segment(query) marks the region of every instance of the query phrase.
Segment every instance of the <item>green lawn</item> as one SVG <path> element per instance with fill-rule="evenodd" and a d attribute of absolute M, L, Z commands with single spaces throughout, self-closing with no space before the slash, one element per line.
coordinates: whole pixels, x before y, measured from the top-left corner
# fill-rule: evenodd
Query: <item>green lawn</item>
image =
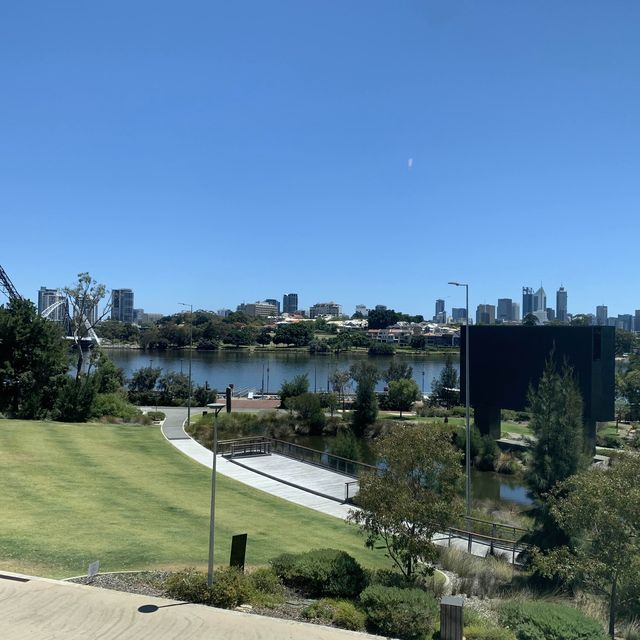
<path fill-rule="evenodd" d="M 102 571 L 198 566 L 203 569 L 207 563 L 210 489 L 210 472 L 180 453 L 164 440 L 157 427 L 67 424 L 0 420 L 0 569 L 26 572 L 51 577 L 64 577 L 85 573 L 89 563 L 99 558 Z M 220 475 L 217 486 L 216 563 L 228 563 L 231 534 L 248 532 L 247 564 L 261 564 L 283 551 L 298 551 L 321 547 L 332 547 L 346 550 L 367 566 L 390 566 L 383 553 L 366 550 L 356 528 L 340 520 L 281 500 Z"/>

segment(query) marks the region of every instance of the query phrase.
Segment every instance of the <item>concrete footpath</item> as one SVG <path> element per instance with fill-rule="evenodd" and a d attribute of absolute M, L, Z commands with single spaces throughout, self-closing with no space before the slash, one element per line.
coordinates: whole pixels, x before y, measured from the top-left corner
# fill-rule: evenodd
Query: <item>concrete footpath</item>
<path fill-rule="evenodd" d="M 5 640 L 173 640 L 181 638 L 187 640 L 349 640 L 381 639 L 375 636 L 320 626 L 156 598 L 3 572 L 0 576 L 0 639 Z"/>

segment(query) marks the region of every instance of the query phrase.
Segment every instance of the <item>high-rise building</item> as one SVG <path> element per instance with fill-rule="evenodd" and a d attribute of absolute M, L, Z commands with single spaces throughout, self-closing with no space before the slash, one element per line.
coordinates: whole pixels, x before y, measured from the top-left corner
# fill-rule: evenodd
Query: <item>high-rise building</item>
<path fill-rule="evenodd" d="M 276 307 L 278 315 L 280 315 L 280 303 L 278 300 L 274 299 L 265 299 L 265 302 L 271 304 Z"/>
<path fill-rule="evenodd" d="M 134 320 L 134 292 L 130 289 L 113 289 L 112 294 L 111 320 L 115 320 L 127 323 L 132 323 Z"/>
<path fill-rule="evenodd" d="M 55 304 L 59 303 L 57 307 L 50 312 L 47 316 L 49 319 L 58 322 L 65 322 L 68 317 L 68 303 L 66 297 L 62 291 L 57 289 L 52 289 L 42 286 L 38 292 L 38 311 L 40 315 Z"/>
<path fill-rule="evenodd" d="M 554 321 L 556 318 L 555 312 L 553 308 L 549 307 L 547 307 L 546 312 L 546 319 L 549 321 Z"/>
<path fill-rule="evenodd" d="M 435 315 L 436 317 L 444 315 L 445 311 L 445 301 L 442 299 L 436 299 L 435 304 Z"/>
<path fill-rule="evenodd" d="M 310 318 L 315 318 L 319 316 L 340 316 L 342 313 L 340 305 L 332 301 L 333 302 L 323 302 L 317 303 L 310 308 Z"/>
<path fill-rule="evenodd" d="M 556 294 L 556 319 L 561 322 L 565 322 L 568 320 L 567 315 L 567 292 L 562 285 L 558 290 Z"/>
<path fill-rule="evenodd" d="M 633 331 L 634 321 L 634 317 L 630 314 L 619 314 L 617 320 L 616 327 L 625 331 Z"/>
<path fill-rule="evenodd" d="M 596 324 L 599 326 L 607 326 L 608 322 L 607 323 L 608 313 L 608 307 L 605 305 L 601 305 L 596 307 Z"/>
<path fill-rule="evenodd" d="M 495 315 L 496 307 L 493 305 L 485 304 L 481 304 L 477 306 L 476 315 L 476 324 L 495 324 Z"/>
<path fill-rule="evenodd" d="M 498 299 L 497 312 L 497 320 L 501 322 L 508 322 L 513 320 L 512 311 L 513 313 L 513 303 L 512 299 L 502 298 L 504 299 Z"/>
<path fill-rule="evenodd" d="M 634 331 L 640 333 L 640 310 L 635 310 L 634 323 Z"/>
<path fill-rule="evenodd" d="M 520 321 L 520 304 L 515 302 L 513 303 L 512 304 L 512 320 L 515 321 Z"/>
<path fill-rule="evenodd" d="M 547 297 L 545 292 L 542 286 L 534 293 L 533 299 L 533 311 L 546 311 L 547 307 Z"/>
<path fill-rule="evenodd" d="M 293 314 L 298 311 L 298 293 L 290 293 L 288 294 L 284 294 L 283 298 L 282 313 Z"/>
<path fill-rule="evenodd" d="M 533 294 L 533 289 L 529 287 L 522 287 L 522 312 L 523 318 L 529 314 L 533 313 L 534 309 Z"/>
<path fill-rule="evenodd" d="M 359 304 L 355 306 L 355 312 L 356 314 L 360 314 L 365 319 L 368 315 L 368 308 L 365 306 L 367 305 Z"/>
<path fill-rule="evenodd" d="M 452 318 L 454 322 L 464 322 L 466 315 L 466 308 L 452 308 Z"/>

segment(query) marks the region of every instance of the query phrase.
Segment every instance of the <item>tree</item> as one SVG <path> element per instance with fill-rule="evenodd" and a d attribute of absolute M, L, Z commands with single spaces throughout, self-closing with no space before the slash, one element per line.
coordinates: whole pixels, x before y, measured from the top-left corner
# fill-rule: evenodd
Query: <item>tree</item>
<path fill-rule="evenodd" d="M 85 356 L 85 347 L 84 342 L 94 334 L 96 325 L 107 316 L 111 307 L 111 300 L 106 304 L 101 314 L 98 310 L 100 303 L 107 293 L 106 285 L 97 283 L 88 272 L 79 273 L 77 282 L 73 285 L 64 288 L 64 292 L 71 305 L 71 333 L 77 353 L 75 378 L 77 383 L 81 383 L 81 378 Z"/>
<path fill-rule="evenodd" d="M 149 366 L 134 371 L 132 376 L 128 383 L 128 388 L 130 401 L 135 404 L 145 405 L 156 404 L 158 397 L 156 389 L 157 382 L 163 369 Z"/>
<path fill-rule="evenodd" d="M 333 390 L 338 393 L 342 406 L 343 414 L 345 410 L 345 391 L 351 379 L 351 373 L 347 370 L 341 370 L 337 369 L 330 375 L 330 382 Z"/>
<path fill-rule="evenodd" d="M 296 412 L 301 421 L 308 428 L 310 435 L 320 435 L 326 423 L 324 412 L 320 399 L 317 394 L 306 392 L 296 396 L 288 397 L 285 402 L 286 407 L 291 410 Z"/>
<path fill-rule="evenodd" d="M 631 353 L 637 346 L 637 339 L 635 333 L 619 329 L 616 329 L 615 334 L 615 352 L 617 356 L 620 356 Z"/>
<path fill-rule="evenodd" d="M 182 405 L 189 398 L 189 378 L 186 374 L 178 372 L 169 372 L 158 379 L 158 385 L 160 397 L 160 403 L 166 406 Z"/>
<path fill-rule="evenodd" d="M 54 404 L 57 394 L 67 378 L 68 360 L 68 350 L 58 324 L 45 319 L 40 316 L 31 302 L 23 299 L 12 299 L 6 307 L 0 307 L 0 410 L 14 417 L 32 419 L 45 417 Z"/>
<path fill-rule="evenodd" d="M 384 329 L 398 322 L 400 315 L 391 309 L 373 309 L 369 311 L 367 318 L 369 329 Z"/>
<path fill-rule="evenodd" d="M 383 372 L 382 377 L 387 383 L 394 381 L 405 379 L 412 379 L 413 367 L 404 362 L 400 362 L 393 359 L 388 368 Z"/>
<path fill-rule="evenodd" d="M 460 384 L 458 371 L 453 365 L 451 357 L 448 353 L 445 361 L 445 365 L 438 378 L 434 378 L 431 385 L 432 391 L 431 402 L 437 404 L 450 408 L 455 405 L 459 404 L 460 398 L 460 393 L 459 388 Z"/>
<path fill-rule="evenodd" d="M 411 578 L 416 570 L 416 562 L 422 559 L 425 572 L 430 573 L 434 570 L 429 564 L 437 558 L 437 548 L 432 540 L 435 534 L 448 528 L 458 513 L 458 482 L 461 476 L 460 453 L 455 450 L 450 441 L 450 435 L 437 428 L 399 425 L 388 434 L 382 437 L 376 447 L 376 452 L 383 465 L 383 471 L 369 471 L 360 475 L 358 499 L 360 510 L 350 512 L 349 519 L 358 524 L 366 537 L 365 545 L 372 549 L 381 541 L 385 546 L 387 555 L 407 578 Z"/>
<path fill-rule="evenodd" d="M 290 397 L 295 397 L 303 394 L 309 392 L 309 383 L 308 376 L 306 373 L 295 376 L 292 381 L 285 380 L 282 384 L 279 394 L 281 403 L 280 406 L 282 408 L 286 407 L 285 401 Z"/>
<path fill-rule="evenodd" d="M 606 594 L 609 605 L 609 635 L 614 638 L 616 618 L 621 606 L 639 602 L 640 587 L 640 457 L 627 455 L 609 469 L 592 469 L 583 471 L 559 484 L 552 494 L 551 513 L 555 521 L 570 537 L 570 545 L 535 556 L 534 563 L 540 572 L 549 577 L 558 576 L 571 582 L 582 582 L 595 591 Z"/>
<path fill-rule="evenodd" d="M 399 380 L 393 380 L 389 383 L 388 396 L 390 406 L 400 412 L 400 417 L 402 417 L 402 412 L 410 410 L 414 402 L 418 399 L 420 392 L 417 383 L 412 379 L 403 378 Z"/>
<path fill-rule="evenodd" d="M 625 400 L 628 405 L 629 409 L 628 413 L 631 420 L 640 420 L 640 369 L 632 368 L 619 376 L 618 383 L 618 395 Z"/>
<path fill-rule="evenodd" d="M 548 359 L 536 389 L 531 387 L 528 394 L 529 410 L 531 414 L 530 428 L 536 437 L 525 476 L 536 505 L 535 512 L 538 530 L 530 540 L 539 547 L 546 549 L 566 543 L 566 537 L 558 530 L 550 516 L 547 501 L 548 494 L 558 484 L 587 466 L 582 419 L 582 398 L 572 371 L 566 364 L 560 371 L 556 368 L 553 350 Z"/>
<path fill-rule="evenodd" d="M 375 386 L 380 376 L 378 369 L 374 366 L 366 362 L 362 362 L 352 365 L 350 371 L 350 375 L 357 382 L 356 397 L 353 404 L 352 423 L 352 427 L 355 434 L 359 436 L 363 435 L 366 428 L 374 423 L 377 417 L 378 411 L 378 404 L 375 392 Z"/>
<path fill-rule="evenodd" d="M 229 328 L 224 337 L 224 342 L 232 345 L 238 348 L 241 346 L 249 346 L 255 343 L 256 333 L 255 328 L 245 325 L 237 325 Z"/>
<path fill-rule="evenodd" d="M 276 344 L 282 344 L 296 346 L 294 347 L 308 346 L 313 336 L 312 328 L 307 323 L 302 322 L 293 324 L 281 324 L 277 326 L 273 341 Z"/>
<path fill-rule="evenodd" d="M 264 346 L 269 345 L 272 341 L 272 336 L 270 330 L 265 328 L 258 333 L 256 337 L 256 343 L 260 345 L 260 346 Z"/>
<path fill-rule="evenodd" d="M 329 410 L 331 416 L 333 416 L 335 411 L 339 406 L 339 401 L 338 396 L 334 393 L 324 392 L 317 394 L 323 409 Z"/>
<path fill-rule="evenodd" d="M 528 313 L 523 317 L 522 322 L 522 326 L 536 326 L 539 324 L 539 320 L 534 314 L 530 313 Z"/>

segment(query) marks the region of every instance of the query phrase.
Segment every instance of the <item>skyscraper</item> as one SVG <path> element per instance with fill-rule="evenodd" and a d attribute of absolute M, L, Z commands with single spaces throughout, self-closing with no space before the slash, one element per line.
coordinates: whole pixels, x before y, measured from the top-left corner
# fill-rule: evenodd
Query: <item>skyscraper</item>
<path fill-rule="evenodd" d="M 278 300 L 274 299 L 265 299 L 265 302 L 269 303 L 276 307 L 278 316 L 280 313 L 280 303 Z"/>
<path fill-rule="evenodd" d="M 640 310 L 635 310 L 634 321 L 634 331 L 640 333 Z"/>
<path fill-rule="evenodd" d="M 283 298 L 283 302 L 282 309 L 283 313 L 292 314 L 296 313 L 298 310 L 298 293 L 291 293 L 289 294 L 284 294 Z"/>
<path fill-rule="evenodd" d="M 596 324 L 600 326 L 607 326 L 608 322 L 607 320 L 608 316 L 608 307 L 605 305 L 601 305 L 596 307 Z"/>
<path fill-rule="evenodd" d="M 497 320 L 503 322 L 507 322 L 513 320 L 513 314 L 512 316 L 513 307 L 513 303 L 512 299 L 502 298 L 504 299 L 498 299 L 497 312 Z"/>
<path fill-rule="evenodd" d="M 476 315 L 476 324 L 495 324 L 495 311 L 496 309 L 494 305 L 485 304 L 481 304 L 477 306 Z"/>
<path fill-rule="evenodd" d="M 439 323 L 446 323 L 445 302 L 443 299 L 437 299 L 435 302 L 435 314 L 433 318 L 434 322 Z"/>
<path fill-rule="evenodd" d="M 43 286 L 38 290 L 38 312 L 41 314 L 54 304 L 59 303 L 57 307 L 50 312 L 47 317 L 51 320 L 58 322 L 65 322 L 68 317 L 68 304 L 65 296 L 61 290 L 47 288 Z"/>
<path fill-rule="evenodd" d="M 114 289 L 112 292 L 112 299 L 111 320 L 116 320 L 121 322 L 130 323 L 134 322 L 134 292 L 130 289 Z"/>
<path fill-rule="evenodd" d="M 546 311 L 547 307 L 547 297 L 545 292 L 542 286 L 534 293 L 533 299 L 533 311 Z"/>
<path fill-rule="evenodd" d="M 556 294 L 556 319 L 561 322 L 567 322 L 567 292 L 562 285 L 558 290 Z"/>
<path fill-rule="evenodd" d="M 523 318 L 527 315 L 533 313 L 534 309 L 533 296 L 533 289 L 529 287 L 522 287 L 522 312 Z"/>
<path fill-rule="evenodd" d="M 515 321 L 520 321 L 520 304 L 516 302 L 512 303 L 512 320 Z"/>
<path fill-rule="evenodd" d="M 454 322 L 462 322 L 465 320 L 466 316 L 466 308 L 452 308 L 452 318 Z"/>

